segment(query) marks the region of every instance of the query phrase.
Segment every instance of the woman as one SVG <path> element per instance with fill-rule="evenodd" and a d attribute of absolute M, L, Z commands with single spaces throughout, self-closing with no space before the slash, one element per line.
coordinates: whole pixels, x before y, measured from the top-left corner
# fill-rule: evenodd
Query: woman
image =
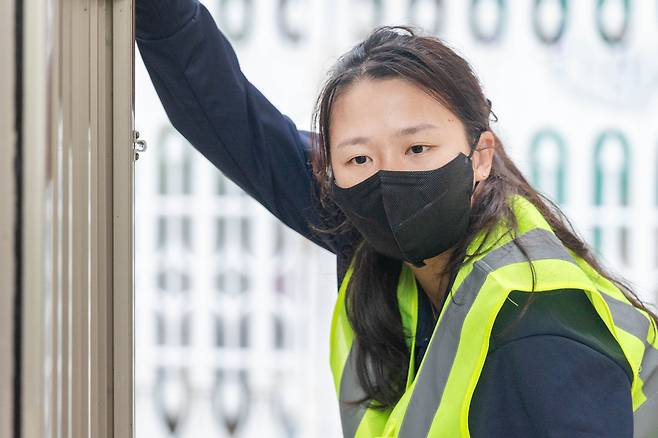
<path fill-rule="evenodd" d="M 532 188 L 509 158 L 489 124 L 491 106 L 467 63 L 438 39 L 415 34 L 411 27 L 380 27 L 341 58 L 329 75 L 316 104 L 314 133 L 298 130 L 290 119 L 278 111 L 242 74 L 235 53 L 202 4 L 189 0 L 137 0 L 137 42 L 145 64 L 171 122 L 204 156 L 282 221 L 337 256 L 339 293 L 331 329 L 331 364 L 340 405 L 344 437 L 421 436 L 523 437 L 527 436 L 604 437 L 658 436 L 656 419 L 658 384 L 658 343 L 655 317 L 628 288 L 600 266 L 557 208 Z"/>

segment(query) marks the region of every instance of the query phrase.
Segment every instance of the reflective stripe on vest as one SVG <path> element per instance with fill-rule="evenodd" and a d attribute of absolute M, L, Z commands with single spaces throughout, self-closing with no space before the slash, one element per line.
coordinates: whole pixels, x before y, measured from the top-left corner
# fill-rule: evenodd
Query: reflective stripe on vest
<path fill-rule="evenodd" d="M 358 347 L 345 312 L 345 295 L 353 270 L 351 264 L 341 285 L 332 320 L 330 360 L 340 406 L 341 420 L 344 437 L 468 437 L 468 408 L 488 351 L 489 337 L 495 318 L 511 290 L 532 291 L 532 273 L 525 256 L 500 225 L 491 236 L 494 244 L 484 255 L 461 268 L 452 286 L 453 300 L 447 299 L 441 312 L 417 375 L 413 376 L 415 354 L 411 354 L 406 389 L 402 397 L 393 408 L 381 412 L 361 406 L 352 408 L 342 401 L 359 399 L 365 394 L 357 381 L 354 361 Z M 595 309 L 621 347 L 633 371 L 632 391 L 635 437 L 658 437 L 658 334 L 655 325 L 645 312 L 632 306 L 622 292 L 561 243 L 536 208 L 524 198 L 517 196 L 513 198 L 513 209 L 519 223 L 519 240 L 532 262 L 536 276 L 535 293 L 557 289 L 579 289 L 584 291 Z M 403 263 L 396 291 L 404 329 L 411 340 L 408 346 L 412 353 L 415 348 L 415 334 L 417 318 L 417 289 L 412 271 Z M 484 236 L 480 235 L 468 247 L 471 254 Z"/>

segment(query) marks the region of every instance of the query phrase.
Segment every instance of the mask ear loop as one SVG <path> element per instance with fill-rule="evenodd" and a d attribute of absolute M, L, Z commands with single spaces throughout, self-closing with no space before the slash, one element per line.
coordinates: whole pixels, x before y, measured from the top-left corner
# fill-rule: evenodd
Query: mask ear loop
<path fill-rule="evenodd" d="M 486 128 L 481 128 L 478 137 L 474 143 L 471 147 L 471 151 L 467 157 L 470 160 L 474 152 L 477 148 L 481 134 L 485 131 L 489 129 L 488 125 Z M 488 98 L 486 99 L 489 111 L 489 112 L 494 118 L 493 122 L 498 122 L 498 118 L 496 114 L 492 111 L 492 101 Z M 476 181 L 474 185 L 471 193 L 473 193 L 477 187 L 480 181 Z"/>
<path fill-rule="evenodd" d="M 467 157 L 470 161 L 474 152 L 477 148 L 479 141 L 481 133 L 487 130 L 486 128 L 482 128 L 481 130 L 480 128 L 480 134 L 476 140 L 471 146 L 471 151 Z M 481 181 L 476 181 L 473 186 L 471 193 L 473 193 L 477 187 L 480 182 Z"/>
<path fill-rule="evenodd" d="M 477 146 L 479 142 L 480 137 L 482 133 L 482 132 L 486 131 L 486 128 L 481 128 L 478 136 L 474 143 L 471 145 L 470 149 L 471 149 L 469 154 L 467 156 L 468 159 L 470 160 L 475 150 L 477 150 Z"/>

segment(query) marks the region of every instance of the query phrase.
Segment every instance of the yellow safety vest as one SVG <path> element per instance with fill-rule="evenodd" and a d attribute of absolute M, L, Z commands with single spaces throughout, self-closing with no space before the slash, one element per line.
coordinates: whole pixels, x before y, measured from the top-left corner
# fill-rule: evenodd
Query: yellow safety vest
<path fill-rule="evenodd" d="M 344 437 L 372 438 L 379 437 L 402 437 L 409 438 L 432 437 L 469 437 L 468 418 L 469 406 L 488 351 L 490 333 L 497 315 L 512 290 L 531 292 L 532 276 L 527 260 L 512 240 L 508 231 L 500 222 L 489 242 L 496 242 L 487 252 L 460 269 L 453 283 L 451 291 L 458 305 L 446 299 L 420 367 L 414 377 L 414 354 L 418 306 L 416 284 L 412 271 L 403 262 L 397 286 L 398 305 L 405 333 L 409 334 L 408 347 L 411 353 L 405 392 L 395 406 L 384 411 L 369 409 L 364 405 L 353 407 L 339 401 L 356 400 L 365 395 L 357 379 L 354 360 L 357 343 L 353 345 L 354 334 L 345 311 L 345 294 L 353 269 L 353 259 L 344 277 L 333 312 L 330 340 L 330 363 L 340 406 L 341 423 Z M 601 318 L 619 344 L 633 372 L 632 395 L 635 438 L 658 438 L 658 328 L 646 312 L 633 306 L 615 285 L 601 276 L 585 261 L 563 245 L 536 207 L 522 196 L 516 195 L 510 200 L 519 224 L 518 236 L 534 265 L 536 276 L 535 293 L 558 289 L 582 289 Z M 482 231 L 468 247 L 468 253 L 473 253 L 484 236 Z"/>

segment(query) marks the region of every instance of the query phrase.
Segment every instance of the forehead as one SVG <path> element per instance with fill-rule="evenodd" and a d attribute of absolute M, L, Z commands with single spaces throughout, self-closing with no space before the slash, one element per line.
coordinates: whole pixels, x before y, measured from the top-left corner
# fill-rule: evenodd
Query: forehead
<path fill-rule="evenodd" d="M 384 79 L 362 79 L 349 86 L 335 99 L 331 112 L 330 135 L 332 144 L 339 142 L 341 138 L 353 135 L 379 135 L 396 132 L 400 129 L 411 125 L 425 122 L 437 125 L 441 131 L 460 130 L 462 125 L 458 118 L 435 98 L 418 86 L 406 80 L 399 78 L 388 78 Z"/>

